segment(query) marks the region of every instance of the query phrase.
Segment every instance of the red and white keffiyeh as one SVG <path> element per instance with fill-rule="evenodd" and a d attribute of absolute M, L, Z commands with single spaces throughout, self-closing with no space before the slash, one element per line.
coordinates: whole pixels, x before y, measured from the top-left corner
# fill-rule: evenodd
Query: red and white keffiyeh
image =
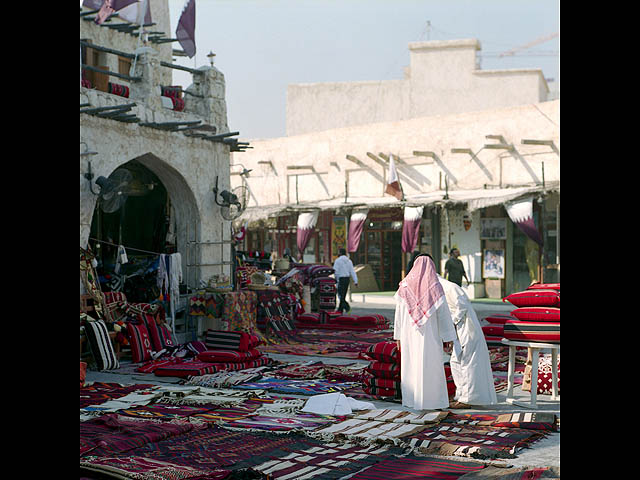
<path fill-rule="evenodd" d="M 422 327 L 433 315 L 445 299 L 445 295 L 444 290 L 438 279 L 434 263 L 432 259 L 426 256 L 419 256 L 416 259 L 412 268 L 409 273 L 400 283 L 397 295 L 405 301 L 408 312 L 417 327 Z"/>

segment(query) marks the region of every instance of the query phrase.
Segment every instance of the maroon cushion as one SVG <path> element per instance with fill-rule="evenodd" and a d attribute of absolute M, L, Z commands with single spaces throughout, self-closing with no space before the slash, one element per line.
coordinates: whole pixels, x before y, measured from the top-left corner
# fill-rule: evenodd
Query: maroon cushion
<path fill-rule="evenodd" d="M 553 289 L 559 291 L 560 291 L 560 283 L 537 283 L 532 285 L 527 288 L 528 290 L 537 289 Z"/>
<path fill-rule="evenodd" d="M 399 392 L 401 391 L 401 383 L 400 379 L 395 379 L 379 378 L 372 376 L 363 376 L 363 384 L 369 387 L 373 386 L 380 388 L 389 389 L 393 389 Z"/>
<path fill-rule="evenodd" d="M 303 313 L 305 314 L 301 314 L 297 315 L 296 320 L 298 322 L 306 324 L 316 324 L 320 323 L 320 315 L 316 313 Z"/>
<path fill-rule="evenodd" d="M 560 321 L 560 308 L 554 307 L 520 307 L 511 312 L 514 317 L 518 320 L 525 321 Z"/>
<path fill-rule="evenodd" d="M 207 350 L 198 354 L 197 358 L 201 361 L 206 362 L 236 363 L 243 362 L 259 357 L 262 353 L 255 349 L 244 352 L 229 350 Z"/>
<path fill-rule="evenodd" d="M 499 325 L 495 324 L 497 325 L 491 325 L 483 326 L 482 329 L 485 336 L 503 336 L 503 332 L 504 328 L 503 325 Z"/>
<path fill-rule="evenodd" d="M 380 388 L 374 385 L 370 386 L 365 385 L 363 388 L 364 393 L 374 396 L 387 397 L 392 397 L 398 399 L 402 397 L 401 391 L 400 390 L 384 388 Z"/>
<path fill-rule="evenodd" d="M 382 362 L 395 364 L 400 363 L 400 351 L 398 350 L 396 341 L 385 341 L 372 345 L 366 349 L 363 353 L 365 357 Z"/>
<path fill-rule="evenodd" d="M 514 320 L 518 319 L 510 315 L 500 314 L 491 314 L 483 319 L 490 323 L 495 324 L 503 324 L 508 320 Z"/>
<path fill-rule="evenodd" d="M 365 370 L 372 375 L 378 378 L 400 378 L 400 365 L 396 363 L 383 362 L 374 359 Z"/>
<path fill-rule="evenodd" d="M 546 322 L 539 322 L 511 320 L 504 323 L 504 338 L 516 341 L 541 342 L 546 343 L 560 343 L 560 322 L 544 321 Z"/>
<path fill-rule="evenodd" d="M 525 290 L 520 292 L 516 292 L 504 298 L 503 301 L 508 301 L 517 307 L 546 306 L 560 307 L 560 294 L 557 290 L 549 289 L 532 289 L 530 290 Z"/>
<path fill-rule="evenodd" d="M 198 361 L 185 361 L 185 362 L 168 365 L 160 367 L 154 370 L 154 374 L 157 376 L 165 376 L 180 377 L 182 378 L 190 376 L 196 376 L 215 373 L 218 371 L 216 365 L 211 363 Z"/>
<path fill-rule="evenodd" d="M 138 363 L 150 360 L 153 349 L 150 335 L 146 327 L 143 323 L 136 324 L 129 322 L 127 325 L 127 331 L 129 336 L 129 340 L 132 353 L 132 360 L 134 363 Z"/>

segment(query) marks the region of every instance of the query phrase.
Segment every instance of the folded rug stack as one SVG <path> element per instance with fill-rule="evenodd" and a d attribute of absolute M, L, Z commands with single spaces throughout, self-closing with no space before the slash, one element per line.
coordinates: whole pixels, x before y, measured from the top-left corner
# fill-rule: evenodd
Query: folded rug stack
<path fill-rule="evenodd" d="M 513 293 L 502 300 L 507 301 L 518 307 L 510 313 L 516 320 L 507 320 L 504 324 L 504 338 L 516 341 L 524 341 L 550 343 L 560 343 L 560 284 L 533 284 L 524 291 Z"/>
<path fill-rule="evenodd" d="M 198 353 L 194 360 L 186 361 L 167 361 L 166 365 L 155 368 L 154 375 L 162 376 L 189 377 L 215 373 L 222 371 L 233 371 L 264 366 L 270 363 L 270 359 L 262 354 L 257 348 L 263 341 L 255 335 L 239 331 L 221 331 L 209 329 L 205 334 L 204 349 Z"/>
<path fill-rule="evenodd" d="M 298 315 L 297 320 L 297 328 L 312 328 L 334 330 L 379 330 L 388 328 L 389 324 L 389 320 L 383 315 L 379 314 L 361 315 L 349 315 L 331 314 L 334 312 L 323 312 L 319 313 L 309 313 Z"/>
<path fill-rule="evenodd" d="M 363 352 L 364 356 L 372 360 L 365 370 L 369 374 L 364 376 L 363 381 L 363 391 L 369 395 L 383 397 L 391 397 L 395 399 L 401 399 L 400 356 L 400 352 L 395 341 L 385 341 L 372 345 Z"/>

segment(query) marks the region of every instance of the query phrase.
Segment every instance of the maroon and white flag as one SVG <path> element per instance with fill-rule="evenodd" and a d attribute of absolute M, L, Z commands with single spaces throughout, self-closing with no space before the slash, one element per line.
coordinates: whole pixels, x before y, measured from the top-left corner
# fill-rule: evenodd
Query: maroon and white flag
<path fill-rule="evenodd" d="M 360 239 L 364 226 L 367 217 L 368 211 L 361 211 L 357 212 L 353 212 L 350 217 L 349 225 L 349 229 L 347 243 L 347 252 L 355 252 L 358 250 Z"/>
<path fill-rule="evenodd" d="M 298 217 L 297 228 L 297 247 L 301 258 L 303 253 L 308 244 L 318 220 L 319 212 L 317 210 L 313 212 L 300 213 Z"/>
<path fill-rule="evenodd" d="M 419 206 L 417 207 L 404 207 L 404 216 L 402 236 L 402 252 L 413 252 L 418 242 L 420 226 L 422 218 L 424 206 Z"/>
<path fill-rule="evenodd" d="M 394 159 L 390 153 L 389 158 L 389 175 L 386 186 L 385 193 L 395 196 L 399 200 L 403 200 L 403 194 L 396 168 Z"/>
<path fill-rule="evenodd" d="M 176 32 L 176 36 L 186 55 L 191 58 L 195 55 L 196 51 L 195 38 L 196 14 L 196 7 L 195 0 L 187 0 L 184 7 L 178 22 Z"/>
<path fill-rule="evenodd" d="M 102 24 L 113 14 L 133 4 L 138 2 L 138 0 L 105 0 L 101 2 L 93 0 L 90 0 L 83 2 L 83 6 L 90 8 L 100 8 L 95 19 L 95 24 Z"/>
<path fill-rule="evenodd" d="M 537 243 L 541 246 L 543 245 L 543 240 L 538 229 L 535 224 L 533 217 L 533 197 L 530 196 L 523 199 L 505 204 L 506 211 L 511 219 L 525 235 Z"/>

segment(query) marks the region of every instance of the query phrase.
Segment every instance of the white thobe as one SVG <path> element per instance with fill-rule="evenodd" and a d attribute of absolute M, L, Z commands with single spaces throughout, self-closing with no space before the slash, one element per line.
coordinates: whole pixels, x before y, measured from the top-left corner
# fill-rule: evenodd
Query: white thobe
<path fill-rule="evenodd" d="M 443 301 L 436 311 L 421 327 L 417 327 L 409 314 L 405 301 L 396 293 L 394 297 L 396 302 L 393 339 L 400 340 L 401 366 L 401 379 L 402 405 L 419 410 L 447 408 L 449 403 L 444 366 L 443 342 L 453 341 L 456 337 L 455 328 L 453 324 L 447 303 Z"/>
<path fill-rule="evenodd" d="M 439 276 L 438 278 L 444 290 L 448 305 L 462 350 L 461 356 L 453 353 L 450 360 L 451 371 L 456 387 L 456 393 L 454 399 L 460 402 L 472 405 L 488 405 L 497 403 L 494 381 L 487 344 L 480 323 L 469 299 L 461 287 Z"/>

